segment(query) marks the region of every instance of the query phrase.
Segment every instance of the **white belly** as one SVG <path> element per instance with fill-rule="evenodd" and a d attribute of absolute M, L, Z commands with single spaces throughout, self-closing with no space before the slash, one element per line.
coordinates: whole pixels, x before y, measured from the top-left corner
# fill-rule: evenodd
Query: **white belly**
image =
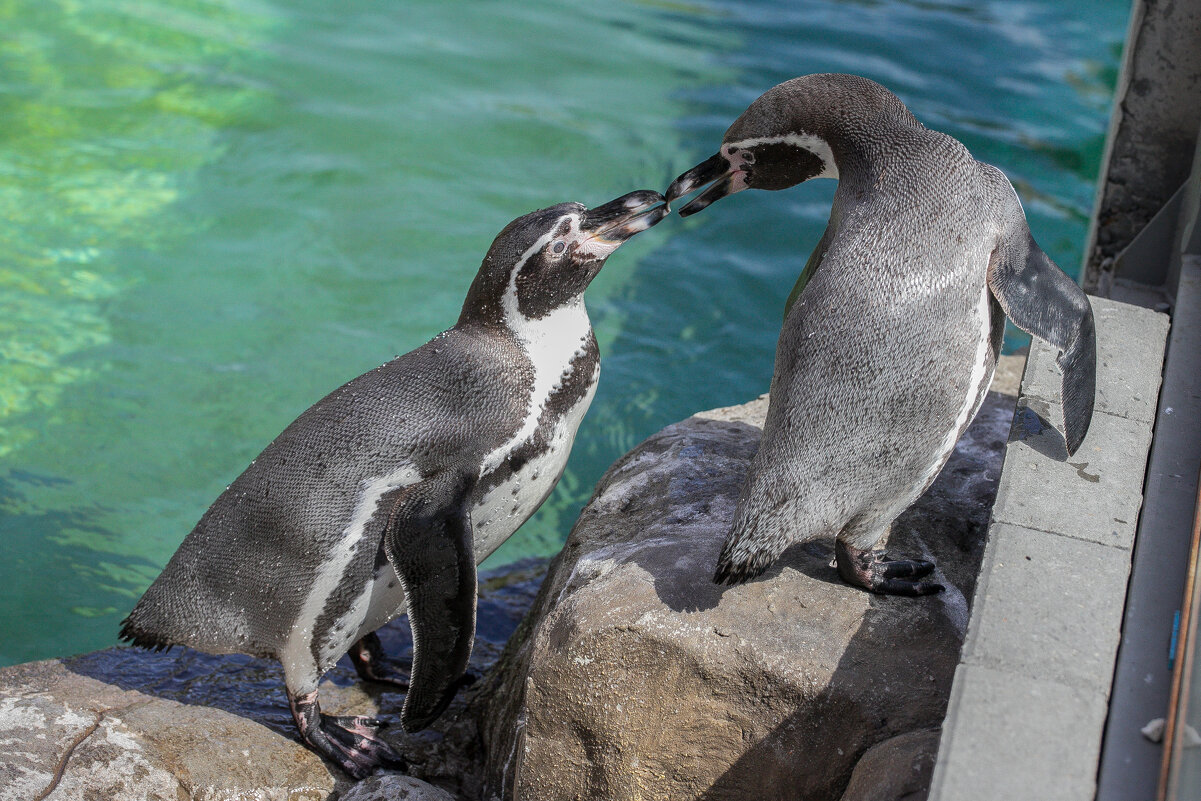
<path fill-rule="evenodd" d="M 599 361 L 595 363 L 587 393 L 559 419 L 548 440 L 549 447 L 475 502 L 470 511 L 476 563 L 482 562 L 540 507 L 563 473 L 578 427 L 593 398 L 599 376 Z M 564 379 L 566 371 L 591 340 L 592 330 L 582 298 L 538 320 L 526 320 L 517 309 L 513 278 L 505 300 L 506 321 L 525 348 L 535 370 L 526 418 L 511 439 L 484 457 L 479 478 L 484 479 L 493 471 L 504 468 L 507 456 L 535 436 L 542 411 Z M 382 565 L 338 623 L 343 636 L 331 638 L 324 650 L 325 668 L 361 636 L 375 630 L 406 611 L 404 590 L 391 565 Z M 379 495 L 369 502 L 372 510 Z M 303 649 L 293 649 L 303 657 Z"/>
<path fill-rule="evenodd" d="M 498 485 L 477 501 L 470 511 L 473 531 L 475 556 L 477 565 L 493 552 L 540 507 L 556 485 L 566 465 L 577 430 L 592 400 L 596 387 L 596 375 L 587 393 L 558 423 L 550 439 L 550 447 L 541 455 L 531 459 L 508 480 Z M 373 577 L 342 620 L 340 628 L 349 629 L 348 633 L 330 652 L 340 654 L 353 642 L 407 611 L 403 588 L 392 566 L 386 562 Z M 357 625 L 346 625 L 357 619 Z"/>

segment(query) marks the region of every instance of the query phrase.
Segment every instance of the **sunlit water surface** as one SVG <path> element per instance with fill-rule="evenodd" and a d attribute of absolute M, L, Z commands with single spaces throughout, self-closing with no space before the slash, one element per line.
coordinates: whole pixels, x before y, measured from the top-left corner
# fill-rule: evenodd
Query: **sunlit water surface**
<path fill-rule="evenodd" d="M 655 0 L 473 3 L 276 0 L 0 0 L 0 544 L 0 665 L 112 645 L 119 622 L 213 498 L 284 425 L 329 390 L 452 325 L 467 287 L 494 234 L 520 213 L 569 199 L 594 204 L 636 188 L 657 188 L 714 150 L 726 125 L 761 91 L 794 75 L 822 71 L 858 72 L 887 84 L 928 124 L 960 138 L 977 157 L 1001 166 L 1016 183 L 1039 241 L 1070 272 L 1077 273 L 1128 5 L 1122 1 L 941 2 L 934 0 L 793 3 Z M 556 551 L 599 476 L 614 459 L 655 430 L 700 409 L 744 401 L 767 389 L 783 300 L 824 226 L 834 184 L 818 182 L 783 193 L 745 193 L 690 221 L 671 218 L 615 255 L 587 298 L 604 356 L 601 386 L 560 486 L 538 514 L 490 560 L 490 566 Z"/>

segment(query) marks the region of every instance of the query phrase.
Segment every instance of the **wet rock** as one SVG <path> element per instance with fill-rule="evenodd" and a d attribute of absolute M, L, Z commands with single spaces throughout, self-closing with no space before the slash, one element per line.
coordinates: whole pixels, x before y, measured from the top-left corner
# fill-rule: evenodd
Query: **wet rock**
<path fill-rule="evenodd" d="M 936 728 L 942 720 L 964 632 L 1014 401 L 993 392 L 933 487 L 893 525 L 889 552 L 935 560 L 946 594 L 918 599 L 876 596 L 842 584 L 831 565 L 832 541 L 793 546 L 765 576 L 741 587 L 720 587 L 710 581 L 743 478 L 760 436 L 765 400 L 697 416 L 662 430 L 621 459 L 607 472 L 550 571 L 531 612 L 476 700 L 487 764 L 488 797 L 554 799 L 835 799 L 852 790 L 846 801 L 869 799 L 885 764 L 900 764 L 907 773 L 922 760 L 903 736 Z M 847 787 L 861 758 L 867 759 L 855 786 Z"/>
<path fill-rule="evenodd" d="M 463 714 L 474 688 L 464 691 L 432 729 L 411 737 L 390 729 L 387 736 L 412 763 L 411 776 L 376 776 L 357 786 L 298 742 L 288 709 L 279 663 L 242 656 L 212 656 L 181 647 L 161 654 L 121 646 L 69 659 L 38 662 L 0 669 L 0 801 L 143 799 L 216 799 L 247 798 L 288 801 L 389 798 L 441 801 L 458 797 L 428 781 L 470 798 L 478 797 L 480 775 L 475 722 Z M 486 675 L 530 604 L 544 575 L 545 562 L 533 561 L 482 575 L 477 637 L 471 669 Z M 387 719 L 398 718 L 403 696 L 360 682 L 346 658 L 321 683 L 322 708 L 332 714 L 367 714 Z M 401 657 L 411 656 L 411 640 L 406 623 L 397 620 L 379 632 L 388 654 Z"/>

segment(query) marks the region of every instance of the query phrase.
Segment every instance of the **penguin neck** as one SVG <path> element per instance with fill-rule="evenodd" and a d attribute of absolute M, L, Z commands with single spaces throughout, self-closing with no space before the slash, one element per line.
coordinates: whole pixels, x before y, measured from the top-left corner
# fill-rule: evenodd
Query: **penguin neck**
<path fill-rule="evenodd" d="M 528 316 L 523 313 L 519 305 L 515 288 L 511 287 L 504 297 L 502 304 L 504 326 L 529 356 L 536 369 L 556 369 L 568 364 L 585 345 L 593 332 L 582 294 L 574 297 L 541 316 Z"/>
<path fill-rule="evenodd" d="M 490 328 L 501 328 L 505 327 L 503 300 L 507 287 L 507 283 L 503 274 L 498 278 L 496 270 L 491 269 L 486 259 L 484 264 L 473 281 L 466 296 L 457 325 L 462 326 L 472 324 Z"/>
<path fill-rule="evenodd" d="M 881 142 L 873 137 L 854 136 L 836 128 L 832 128 L 823 131 L 796 135 L 811 140 L 805 147 L 824 161 L 830 159 L 834 164 L 815 177 L 836 177 L 840 184 L 853 185 L 873 182 L 888 160 L 888 152 Z"/>
<path fill-rule="evenodd" d="M 794 136 L 815 139 L 826 152 L 820 152 L 814 145 L 806 148 L 823 159 L 832 157 L 839 182 L 850 186 L 874 184 L 878 176 L 895 156 L 907 132 L 925 130 L 903 105 L 896 109 L 872 110 L 874 114 L 846 110 L 836 114 L 827 114 L 817 119 L 807 116 L 793 120 Z"/>

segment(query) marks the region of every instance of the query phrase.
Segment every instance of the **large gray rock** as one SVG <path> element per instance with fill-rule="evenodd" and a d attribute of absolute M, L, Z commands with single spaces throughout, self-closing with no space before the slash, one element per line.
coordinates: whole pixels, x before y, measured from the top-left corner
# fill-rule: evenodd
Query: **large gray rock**
<path fill-rule="evenodd" d="M 648 439 L 610 468 L 553 565 L 534 605 L 478 699 L 490 797 L 529 799 L 838 799 L 863 755 L 879 743 L 848 792 L 847 801 L 881 798 L 893 785 L 924 793 L 937 737 L 895 738 L 939 727 L 964 632 L 1014 400 L 992 393 L 935 484 L 893 527 L 889 551 L 936 560 L 947 593 L 920 599 L 875 596 L 841 583 L 831 565 L 832 542 L 794 546 L 760 579 L 733 589 L 712 584 L 713 566 L 732 517 L 738 491 L 760 436 L 765 400 L 684 420 Z"/>

